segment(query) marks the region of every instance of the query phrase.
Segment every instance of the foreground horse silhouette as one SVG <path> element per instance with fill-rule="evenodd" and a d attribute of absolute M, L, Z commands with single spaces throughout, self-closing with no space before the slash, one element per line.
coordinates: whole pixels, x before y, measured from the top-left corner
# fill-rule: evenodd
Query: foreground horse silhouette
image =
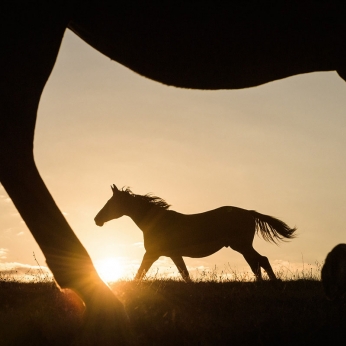
<path fill-rule="evenodd" d="M 71 288 L 82 298 L 91 314 L 119 314 L 119 320 L 125 319 L 120 303 L 98 276 L 88 254 L 73 232 L 55 203 L 39 174 L 34 161 L 33 150 L 34 131 L 38 106 L 43 89 L 53 68 L 65 30 L 69 28 L 90 45 L 110 58 L 147 77 L 160 82 L 179 87 L 206 89 L 233 89 L 251 87 L 282 78 L 307 72 L 336 70 L 342 78 L 346 79 L 346 7 L 342 1 L 279 0 L 273 1 L 166 1 L 66 0 L 44 1 L 5 1 L 0 3 L 0 180 L 44 254 L 48 265 L 60 287 Z M 100 328 L 107 324 L 99 323 Z"/>
<path fill-rule="evenodd" d="M 327 256 L 321 272 L 321 277 L 325 293 L 328 299 L 333 300 L 341 298 L 346 296 L 346 244 L 339 244 L 333 248 Z"/>
<path fill-rule="evenodd" d="M 253 239 L 256 232 L 261 234 L 264 239 L 275 243 L 279 240 L 290 239 L 294 238 L 295 228 L 290 228 L 283 222 L 270 216 L 261 214 L 253 210 L 247 210 L 235 207 L 226 206 L 199 214 L 186 215 L 171 210 L 167 210 L 170 206 L 161 198 L 149 195 L 136 195 L 128 188 L 119 191 L 114 184 L 112 188 L 113 196 L 105 205 L 95 217 L 95 223 L 99 226 L 110 220 L 118 218 L 125 215 L 130 217 L 143 232 L 145 253 L 135 279 L 140 279 L 160 256 L 166 256 L 171 258 L 185 281 L 191 281 L 184 261 L 182 256 L 197 258 L 209 256 L 224 247 L 230 247 L 242 254 L 250 266 L 257 280 L 262 280 L 261 267 L 265 270 L 271 280 L 277 280 L 269 262 L 267 257 L 260 255 L 252 246 Z"/>

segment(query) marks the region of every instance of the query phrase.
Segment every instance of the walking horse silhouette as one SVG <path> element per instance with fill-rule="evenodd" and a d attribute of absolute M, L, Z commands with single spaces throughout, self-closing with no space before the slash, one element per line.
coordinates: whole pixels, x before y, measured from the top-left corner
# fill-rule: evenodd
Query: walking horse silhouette
<path fill-rule="evenodd" d="M 210 255 L 225 247 L 230 247 L 243 255 L 258 280 L 262 280 L 261 267 L 265 270 L 272 281 L 277 279 L 267 258 L 255 251 L 252 244 L 255 233 L 259 231 L 264 239 L 276 243 L 277 240 L 292 239 L 296 228 L 291 229 L 283 222 L 270 216 L 261 214 L 252 210 L 247 210 L 235 207 L 226 206 L 202 213 L 189 215 L 182 214 L 171 210 L 167 210 L 170 206 L 162 199 L 155 196 L 134 194 L 129 188 L 120 190 L 114 185 L 112 186 L 113 196 L 105 205 L 95 217 L 95 223 L 100 227 L 106 222 L 125 215 L 130 217 L 143 232 L 145 252 L 142 262 L 135 278 L 140 279 L 160 256 L 167 256 L 171 258 L 185 281 L 190 281 L 189 274 L 182 256 L 198 258 Z"/>
<path fill-rule="evenodd" d="M 87 252 L 75 235 L 57 206 L 40 176 L 34 161 L 33 150 L 34 129 L 40 97 L 55 63 L 64 33 L 67 27 L 90 45 L 110 58 L 138 73 L 159 82 L 178 87 L 202 89 L 233 89 L 251 87 L 290 76 L 309 72 L 336 70 L 344 79 L 346 75 L 346 6 L 340 1 L 279 0 L 275 1 L 182 1 L 96 0 L 14 1 L 6 0 L 1 2 L 0 27 L 0 180 L 41 249 L 58 285 L 63 288 L 71 288 L 83 299 L 90 314 L 101 316 L 108 320 L 123 321 L 125 315 L 120 303 L 98 276 Z M 101 334 L 104 323 L 95 321 L 99 327 L 94 329 Z M 121 327 L 115 327 L 116 335 Z"/>

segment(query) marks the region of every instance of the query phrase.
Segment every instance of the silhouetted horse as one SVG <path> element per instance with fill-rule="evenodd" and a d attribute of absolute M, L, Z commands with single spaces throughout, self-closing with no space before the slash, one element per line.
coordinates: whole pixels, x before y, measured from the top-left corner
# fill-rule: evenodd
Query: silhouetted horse
<path fill-rule="evenodd" d="M 100 211 L 95 218 L 96 225 L 101 226 L 108 221 L 125 215 L 130 217 L 143 232 L 145 252 L 141 265 L 135 278 L 139 279 L 146 273 L 154 262 L 161 256 L 166 256 L 171 258 L 185 281 L 191 280 L 182 256 L 197 258 L 208 256 L 225 247 L 230 247 L 243 255 L 258 280 L 262 280 L 261 267 L 265 270 L 271 280 L 277 279 L 268 260 L 253 249 L 252 243 L 255 233 L 259 232 L 265 240 L 275 242 L 279 240 L 290 239 L 294 237 L 295 228 L 290 228 L 283 222 L 270 216 L 261 214 L 256 211 L 227 206 L 202 213 L 189 215 L 182 214 L 171 210 L 167 210 L 170 206 L 161 198 L 149 195 L 136 195 L 128 188 L 119 191 L 114 184 L 112 188 L 113 196 Z"/>
<path fill-rule="evenodd" d="M 321 277 L 323 285 L 327 298 L 331 300 L 337 299 L 345 296 L 346 292 L 346 244 L 339 244 L 335 246 L 327 256 L 321 272 Z"/>
<path fill-rule="evenodd" d="M 71 288 L 82 298 L 91 314 L 120 315 L 119 320 L 125 319 L 120 303 L 98 276 L 87 252 L 77 238 L 61 213 L 41 178 L 34 162 L 33 143 L 37 111 L 41 94 L 55 63 L 65 30 L 69 28 L 90 45 L 110 58 L 146 77 L 172 86 L 201 89 L 233 89 L 251 87 L 294 75 L 316 71 L 336 70 L 343 79 L 346 75 L 346 7 L 343 1 L 280 0 L 272 1 L 194 1 L 187 0 L 149 1 L 129 0 L 125 1 L 107 0 L 42 0 L 22 1 L 2 0 L 0 9 L 0 180 L 44 254 L 48 265 L 60 287 Z M 101 334 L 105 323 L 100 322 L 95 330 Z"/>

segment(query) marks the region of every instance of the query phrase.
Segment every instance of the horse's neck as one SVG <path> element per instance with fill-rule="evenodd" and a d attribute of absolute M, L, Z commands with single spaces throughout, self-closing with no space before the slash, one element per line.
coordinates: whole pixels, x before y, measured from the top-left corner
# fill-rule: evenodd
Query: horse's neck
<path fill-rule="evenodd" d="M 148 220 L 151 216 L 153 210 L 153 206 L 151 204 L 143 202 L 143 201 L 133 199 L 128 205 L 126 215 L 130 217 L 143 232 L 144 230 L 144 226 L 147 222 Z"/>

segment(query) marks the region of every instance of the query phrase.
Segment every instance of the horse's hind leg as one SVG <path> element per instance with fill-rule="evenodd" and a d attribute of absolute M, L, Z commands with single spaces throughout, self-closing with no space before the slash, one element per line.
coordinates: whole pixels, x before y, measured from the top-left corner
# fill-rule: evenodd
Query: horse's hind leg
<path fill-rule="evenodd" d="M 260 265 L 266 272 L 268 275 L 270 280 L 277 280 L 277 278 L 273 271 L 273 270 L 267 257 L 265 256 L 263 256 L 259 255 L 261 256 Z"/>
<path fill-rule="evenodd" d="M 50 8 L 58 2 L 38 2 L 34 5 L 30 2 L 13 2 L 14 10 L 10 9 L 12 2 L 5 2 L 6 12 L 1 12 L 0 43 L 1 50 L 0 59 L 0 180 L 44 254 L 57 283 L 63 288 L 70 288 L 77 292 L 86 304 L 88 311 L 111 322 L 114 331 L 114 322 L 122 324 L 125 320 L 122 305 L 98 276 L 86 251 L 75 235 L 59 210 L 43 182 L 36 168 L 33 156 L 33 140 L 37 109 L 42 91 L 54 64 L 65 29 L 69 19 L 65 12 L 69 8 Z M 117 328 L 115 335 L 122 329 Z"/>
<path fill-rule="evenodd" d="M 261 255 L 255 250 L 254 251 L 253 247 L 241 251 L 240 250 L 236 250 L 242 253 L 246 261 L 247 261 L 256 277 L 257 280 L 262 280 L 261 268 L 263 268 L 267 273 L 270 279 L 271 280 L 275 280 L 277 279 L 274 273 L 267 257 Z"/>

